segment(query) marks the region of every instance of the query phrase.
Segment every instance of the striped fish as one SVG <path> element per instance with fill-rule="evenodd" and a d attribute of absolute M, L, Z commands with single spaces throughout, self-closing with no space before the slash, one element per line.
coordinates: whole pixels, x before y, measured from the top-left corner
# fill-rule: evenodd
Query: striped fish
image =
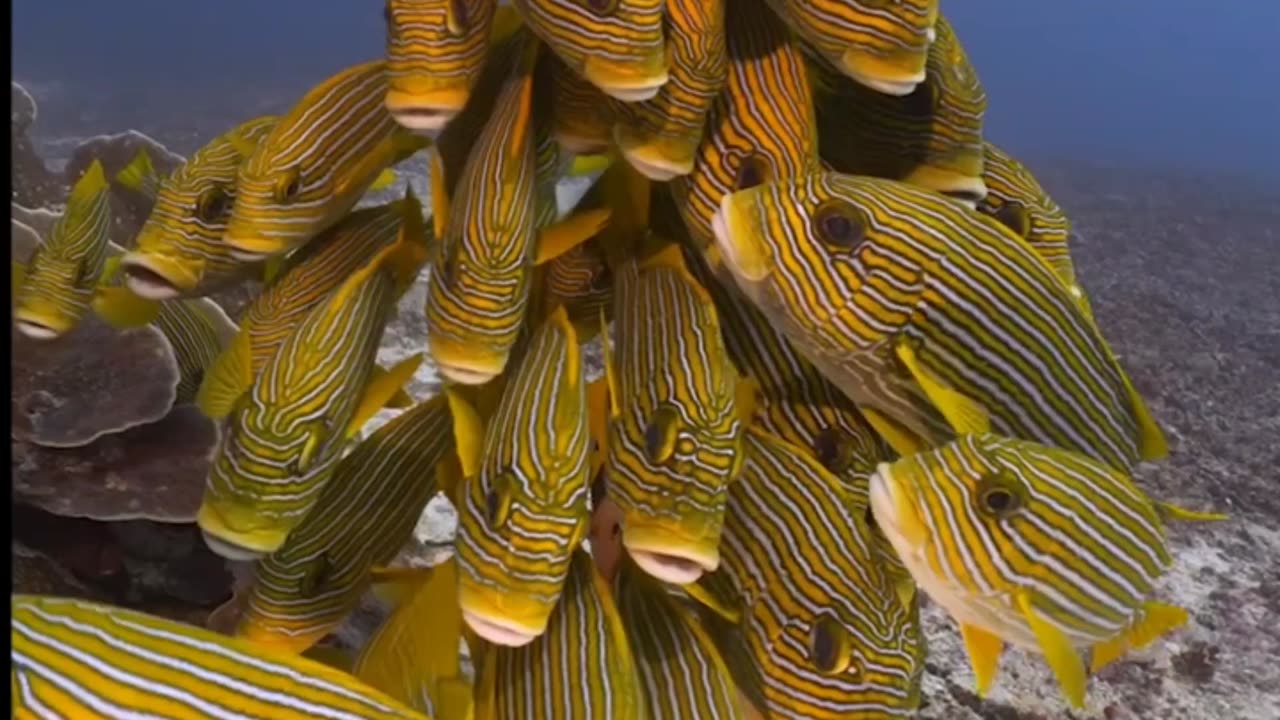
<path fill-rule="evenodd" d="M 271 649 L 291 653 L 304 652 L 336 627 L 355 607 L 371 581 L 373 568 L 389 562 L 408 538 L 428 501 L 440 489 L 438 468 L 454 451 L 451 417 L 444 396 L 438 396 L 407 410 L 383 425 L 339 461 L 312 508 L 279 548 L 259 561 L 235 635 Z"/>
<path fill-rule="evenodd" d="M 1164 437 L 1105 342 L 1043 260 L 1000 223 L 937 194 L 895 181 L 821 172 L 792 181 L 761 186 L 727 196 L 716 219 L 718 246 L 739 286 L 813 364 L 855 401 L 876 430 L 901 454 L 944 443 L 959 434 L 991 427 L 996 433 L 1081 452 L 1128 473 L 1140 459 L 1156 459 L 1165 453 Z"/>
<path fill-rule="evenodd" d="M 611 397 L 606 466 L 609 477 L 609 495 L 623 512 L 623 545 L 641 568 L 666 582 L 687 583 L 719 566 L 719 542 L 727 485 L 739 470 L 742 424 L 738 416 L 746 412 L 736 396 L 751 384 L 740 382 L 723 344 L 714 304 L 702 286 L 689 274 L 677 245 L 671 244 L 644 260 L 630 259 L 616 271 L 615 309 L 616 365 L 607 340 L 605 362 Z"/>
<path fill-rule="evenodd" d="M 830 89 L 820 93 L 817 104 L 819 141 L 823 158 L 837 171 L 900 180 L 941 192 L 971 205 L 984 198 L 982 125 L 987 103 L 986 93 L 956 34 L 944 17 L 937 18 L 937 39 L 929 49 L 926 80 L 908 95 L 900 97 L 884 95 L 820 70 L 817 85 Z"/>
<path fill-rule="evenodd" d="M 770 718 L 912 717 L 918 702 L 918 680 L 923 667 L 917 645 L 918 631 L 887 578 L 872 560 L 867 527 L 837 480 L 803 450 L 751 428 L 746 434 L 746 457 L 741 477 L 731 488 L 722 545 L 723 569 L 715 575 L 725 575 L 743 613 L 739 625 L 755 675 L 762 679 L 763 710 Z"/>
<path fill-rule="evenodd" d="M 540 143 L 534 128 L 533 80 L 539 41 L 527 31 L 519 31 L 499 57 L 503 78 L 490 114 L 466 157 L 450 196 L 436 190 L 435 222 L 443 231 L 433 265 L 433 282 L 429 285 L 425 310 L 428 347 L 440 374 L 455 384 L 482 385 L 503 372 L 526 317 L 535 265 L 555 257 L 562 249 L 550 250 L 563 242 L 565 249 L 594 235 L 609 214 L 603 210 L 549 227 L 545 224 L 554 218 L 553 174 L 557 159 L 554 144 L 545 135 Z M 453 141 L 453 126 L 471 121 L 470 106 L 441 139 L 434 176 L 445 178 L 441 185 L 447 188 L 455 175 L 449 168 L 459 153 Z"/>
<path fill-rule="evenodd" d="M 612 142 L 615 105 L 605 93 L 572 70 L 553 53 L 542 53 L 540 75 L 536 85 L 550 94 L 552 107 L 550 125 L 551 136 L 565 152 L 576 154 L 596 154 L 608 151 Z"/>
<path fill-rule="evenodd" d="M 172 300 L 162 304 L 154 322 L 155 327 L 163 333 L 173 349 L 179 372 L 179 383 L 176 388 L 175 405 L 193 403 L 205 374 L 236 335 L 238 329 L 220 306 L 206 298 Z"/>
<path fill-rule="evenodd" d="M 667 61 L 663 29 L 664 0 L 512 0 L 512 4 L 535 34 L 573 71 L 608 95 L 624 102 L 638 102 L 653 98 L 668 80 Z"/>
<path fill-rule="evenodd" d="M 130 290 L 142 297 L 155 300 L 203 296 L 261 272 L 262 268 L 234 258 L 223 238 L 236 196 L 236 181 L 238 170 L 246 156 L 241 149 L 254 148 L 273 129 L 278 118 L 264 115 L 245 122 L 219 136 L 191 155 L 187 161 L 166 178 L 158 177 L 144 149 L 140 150 L 134 161 L 117 175 L 117 182 L 155 198 L 153 209 L 136 238 L 132 249 L 121 261 Z"/>
<path fill-rule="evenodd" d="M 162 718 L 174 720 L 269 718 L 284 720 L 329 720 L 420 719 L 428 717 L 339 671 L 307 659 L 263 653 L 260 648 L 204 629 L 118 607 L 71 599 L 29 595 L 11 596 L 11 707 L 14 718 Z"/>
<path fill-rule="evenodd" d="M 404 602 L 392 612 L 369 640 L 357 659 L 352 674 L 357 678 L 438 720 L 462 720 L 471 718 L 473 694 L 470 678 L 463 676 L 460 664 L 460 650 L 463 634 L 463 620 L 457 601 L 457 563 L 451 558 L 424 571 L 415 571 L 417 579 Z"/>
<path fill-rule="evenodd" d="M 874 515 L 922 588 L 957 620 L 976 675 L 979 693 L 985 693 L 995 677 L 1004 641 L 1043 652 L 1070 703 L 1083 707 L 1087 673 L 1076 649 L 1092 649 L 1094 670 L 1135 646 L 1141 647 L 1186 622 L 1186 610 L 1151 600 L 1156 579 L 1172 564 L 1158 510 L 1125 474 L 1076 453 L 995 435 L 964 435 L 952 443 L 881 466 L 870 487 Z"/>
<path fill-rule="evenodd" d="M 431 134 L 440 132 L 465 106 L 480 74 L 493 31 L 510 32 L 519 19 L 510 7 L 497 7 L 497 0 L 387 0 L 384 10 L 387 29 L 386 48 L 387 89 L 384 105 L 399 124 L 413 131 Z"/>
<path fill-rule="evenodd" d="M 380 377 L 374 376 L 375 357 L 384 329 L 400 297 L 414 281 L 427 256 L 426 239 L 419 203 L 409 194 L 398 239 L 351 276 L 300 322 L 234 405 L 211 466 L 197 520 L 211 549 L 230 559 L 251 559 L 277 549 L 314 503 L 349 438 L 412 376 L 421 358 L 415 355 Z"/>
<path fill-rule="evenodd" d="M 566 579 L 570 557 L 588 531 L 589 438 L 585 379 L 577 336 L 563 308 L 558 308 L 535 333 L 505 388 L 496 411 L 485 427 L 464 399 L 449 390 L 465 480 L 460 491 L 458 530 L 454 547 L 459 569 L 458 595 L 464 618 L 474 633 L 492 643 L 513 646 L 526 645 L 544 632 Z"/>
<path fill-rule="evenodd" d="M 101 162 L 94 160 L 70 190 L 65 209 L 43 244 L 39 245 L 25 267 L 17 263 L 12 264 L 13 312 L 17 329 L 31 339 L 45 340 L 56 338 L 70 331 L 90 309 L 107 260 L 111 219 L 108 192 L 109 188 Z"/>
<path fill-rule="evenodd" d="M 1071 223 L 1061 208 L 1048 194 L 1025 166 L 1000 148 L 989 142 L 985 142 L 983 179 L 989 193 L 977 206 L 978 211 L 992 216 L 1028 242 L 1035 251 L 1051 265 L 1055 272 L 1067 287 L 1087 316 L 1093 317 L 1088 300 L 1078 281 L 1068 246 L 1068 240 L 1071 233 Z"/>
<path fill-rule="evenodd" d="M 623 626 L 631 643 L 637 669 L 651 720 L 746 718 L 745 711 L 727 667 L 712 639 L 689 607 L 685 606 L 662 585 L 630 561 L 623 559 L 616 582 L 614 594 Z"/>
<path fill-rule="evenodd" d="M 937 34 L 938 0 L 901 0 L 891 3 L 875 0 L 766 0 L 784 22 L 805 41 L 813 55 L 845 76 L 875 92 L 890 96 L 910 95 L 926 78 L 926 55 Z"/>
<path fill-rule="evenodd" d="M 543 635 L 522 647 L 490 646 L 483 651 L 476 687 L 475 720 L 641 720 L 649 717 L 629 642 L 606 582 L 595 570 L 589 555 L 583 549 L 573 553 L 562 595 Z"/>
<path fill-rule="evenodd" d="M 385 61 L 363 63 L 341 71 L 310 90 L 253 149 L 243 148 L 248 157 L 237 173 L 237 194 L 223 240 L 239 260 L 254 261 L 299 247 L 344 217 L 389 166 L 396 164 L 430 143 L 399 125 L 383 105 L 388 86 Z"/>
<path fill-rule="evenodd" d="M 614 126 L 613 135 L 622 154 L 638 171 L 655 181 L 666 181 L 691 172 L 711 106 L 725 84 L 728 63 L 725 36 L 725 0 L 666 0 L 666 37 L 669 50 L 670 78 L 653 99 L 639 103 L 617 103 L 618 123 Z"/>
<path fill-rule="evenodd" d="M 772 179 L 792 176 L 817 167 L 819 162 L 812 96 L 802 54 L 787 29 L 760 0 L 727 0 L 725 24 L 729 65 L 726 84 L 714 102 L 708 118 L 706 132 L 690 173 L 671 181 L 671 195 L 696 247 L 703 248 L 713 242 L 712 219 L 725 194 Z"/>
<path fill-rule="evenodd" d="M 314 241 L 290 256 L 274 281 L 254 299 L 242 314 L 240 331 L 226 352 L 221 355 L 203 382 L 197 403 L 208 417 L 218 419 L 225 417 L 298 325 L 338 287 L 382 249 L 393 242 L 402 228 L 402 219 L 409 204 L 418 208 L 417 201 L 402 200 L 353 212 Z"/>

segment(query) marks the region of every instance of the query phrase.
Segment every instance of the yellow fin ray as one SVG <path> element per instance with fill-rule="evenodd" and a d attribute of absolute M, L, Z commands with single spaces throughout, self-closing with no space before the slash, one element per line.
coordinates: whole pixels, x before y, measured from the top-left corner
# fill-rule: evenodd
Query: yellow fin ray
<path fill-rule="evenodd" d="M 960 629 L 963 642 L 975 676 L 976 689 L 979 696 L 985 696 L 989 691 L 997 675 L 1000 658 L 1003 648 L 1003 642 L 998 636 L 982 628 L 969 624 L 961 624 Z"/>
<path fill-rule="evenodd" d="M 1064 695 L 1072 707 L 1083 708 L 1087 683 L 1085 666 L 1079 654 L 1062 631 L 1050 622 L 1039 615 L 1033 605 L 1029 594 L 1025 592 L 1018 596 L 1017 602 L 1036 638 L 1041 651 L 1058 681 Z"/>
<path fill-rule="evenodd" d="M 432 568 L 400 567 L 375 567 L 370 569 L 370 589 L 379 600 L 394 608 L 399 607 L 409 600 L 417 589 L 431 578 Z"/>
<path fill-rule="evenodd" d="M 1228 519 L 1228 514 L 1205 511 L 1194 511 L 1171 503 L 1160 501 L 1153 501 L 1154 509 L 1164 522 L 1175 521 L 1204 522 L 1222 521 Z"/>
<path fill-rule="evenodd" d="M 989 413 L 982 404 L 953 389 L 920 361 L 914 349 L 908 341 L 900 341 L 895 346 L 896 355 L 957 434 L 976 434 L 988 432 L 990 427 Z"/>
<path fill-rule="evenodd" d="M 483 423 L 473 406 L 455 388 L 446 388 L 446 393 L 453 420 L 455 444 L 459 461 L 464 479 L 474 477 L 478 474 L 483 452 Z"/>
<path fill-rule="evenodd" d="M 375 178 L 369 187 L 369 191 L 376 192 L 390 188 L 395 182 L 398 176 L 393 168 L 388 167 L 382 170 Z"/>
<path fill-rule="evenodd" d="M 361 399 L 346 429 L 346 437 L 353 437 L 369 419 L 392 400 L 405 384 L 411 380 L 423 359 L 423 355 L 419 353 L 401 360 L 383 373 L 379 367 L 370 377 L 366 385 Z"/>
<path fill-rule="evenodd" d="M 1094 646 L 1091 653 L 1090 672 L 1096 672 L 1121 657 L 1131 649 L 1140 649 L 1150 644 L 1162 636 L 1185 625 L 1188 619 L 1188 613 L 1184 608 L 1155 601 L 1149 601 L 1144 604 L 1140 619 L 1125 632 L 1115 637 Z"/>
<path fill-rule="evenodd" d="M 450 197 L 446 186 L 444 164 L 438 147 L 435 152 L 431 153 L 430 166 L 430 188 L 431 194 L 433 230 L 438 243 L 444 236 L 448 220 Z"/>
<path fill-rule="evenodd" d="M 149 155 L 143 146 L 126 166 L 117 173 L 115 179 L 118 184 L 152 198 L 156 197 L 160 180 Z"/>
<path fill-rule="evenodd" d="M 538 230 L 537 237 L 534 264 L 541 265 L 554 260 L 566 252 L 596 236 L 609 223 L 610 211 L 606 208 L 599 208 L 576 213 L 565 219 Z"/>
<path fill-rule="evenodd" d="M 103 166 L 100 160 L 95 159 L 76 182 L 72 188 L 68 198 L 68 205 L 85 200 L 97 193 L 107 188 L 108 184 Z"/>
<path fill-rule="evenodd" d="M 930 448 L 929 444 L 904 426 L 875 408 L 865 407 L 860 409 L 864 417 L 872 427 L 889 445 L 898 455 L 905 457 Z"/>
<path fill-rule="evenodd" d="M 1152 461 L 1164 458 L 1168 453 L 1167 442 L 1162 431 L 1151 414 L 1145 402 L 1132 383 L 1130 379 L 1123 369 L 1117 368 L 1120 373 L 1126 392 L 1130 400 L 1137 422 L 1139 434 L 1139 453 L 1142 460 Z"/>
<path fill-rule="evenodd" d="M 230 344 L 214 361 L 206 373 L 196 396 L 196 406 L 209 418 L 219 420 L 229 415 L 236 402 L 251 386 L 254 378 L 251 353 L 251 341 L 247 330 L 241 330 Z"/>
<path fill-rule="evenodd" d="M 705 575 L 696 582 L 680 586 L 689 596 L 727 622 L 736 625 L 742 621 L 743 611 L 741 598 L 736 596 L 732 583 L 724 573 L 713 573 Z"/>
<path fill-rule="evenodd" d="M 570 176 L 586 176 L 607 170 L 614 161 L 614 156 L 607 154 L 576 155 L 569 164 L 566 174 Z"/>

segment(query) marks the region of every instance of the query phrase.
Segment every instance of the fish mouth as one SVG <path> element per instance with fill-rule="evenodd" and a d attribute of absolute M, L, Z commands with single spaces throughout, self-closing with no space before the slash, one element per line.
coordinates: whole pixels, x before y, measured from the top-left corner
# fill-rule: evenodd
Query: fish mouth
<path fill-rule="evenodd" d="M 457 89 L 448 89 L 421 91 L 398 89 L 393 87 L 387 91 L 384 101 L 385 108 L 400 125 L 412 131 L 432 135 L 441 131 L 464 108 L 469 96 L 469 91 Z"/>
<path fill-rule="evenodd" d="M 841 69 L 844 74 L 860 84 L 883 94 L 900 97 L 911 94 L 926 78 L 925 64 L 926 53 L 913 54 L 904 61 L 893 61 L 858 48 L 851 48 L 846 51 L 841 59 Z"/>
<path fill-rule="evenodd" d="M 624 157 L 634 169 L 649 179 L 656 182 L 667 182 L 677 177 L 687 175 L 692 171 L 694 162 L 692 150 L 684 147 L 672 147 L 681 144 L 666 138 L 648 140 L 638 135 L 625 125 L 618 125 L 614 127 L 613 137 Z"/>
<path fill-rule="evenodd" d="M 284 535 L 272 529 L 242 532 L 231 529 L 227 524 L 222 513 L 206 502 L 201 504 L 196 520 L 206 544 L 212 552 L 228 560 L 242 562 L 258 560 L 265 555 L 275 551 L 284 541 Z"/>
<path fill-rule="evenodd" d="M 183 288 L 160 269 L 157 262 L 144 256 L 134 256 L 126 255 L 121 261 L 121 268 L 125 275 L 126 283 L 130 291 L 136 295 L 147 300 L 162 301 L 172 300 L 181 296 Z"/>
<path fill-rule="evenodd" d="M 25 336 L 32 339 L 44 341 L 56 339 L 66 332 L 65 328 L 60 329 L 35 318 L 29 316 L 15 318 L 15 324 L 18 330 Z"/>
<path fill-rule="evenodd" d="M 664 582 L 683 585 L 694 582 L 700 578 L 706 570 L 702 565 L 689 559 L 670 554 L 637 550 L 629 550 L 629 554 L 639 568 L 648 574 Z"/>
<path fill-rule="evenodd" d="M 974 173 L 931 165 L 921 165 L 903 178 L 903 182 L 933 190 L 973 208 L 987 196 L 988 189 L 980 174 L 980 165 Z"/>
<path fill-rule="evenodd" d="M 631 103 L 647 101 L 655 97 L 668 80 L 669 75 L 662 57 L 657 55 L 657 61 L 650 61 L 642 63 L 618 63 L 596 56 L 590 56 L 584 61 L 582 77 L 606 94 L 618 100 Z"/>
<path fill-rule="evenodd" d="M 718 548 L 718 537 L 711 541 L 685 541 L 680 539 L 681 533 L 665 528 L 638 526 L 633 522 L 629 528 L 624 520 L 623 526 L 622 543 L 627 552 L 639 567 L 648 574 L 664 582 L 676 584 L 686 584 L 694 582 L 705 573 L 716 571 L 720 564 L 720 554 Z"/>
<path fill-rule="evenodd" d="M 920 549 L 927 540 L 927 531 L 905 490 L 893 477 L 890 463 L 880 463 L 869 482 L 869 500 L 874 519 L 880 531 L 900 555 L 904 558 Z"/>
<path fill-rule="evenodd" d="M 495 371 L 437 362 L 437 370 L 441 376 L 452 382 L 463 385 L 482 385 L 492 380 L 501 374 L 501 370 Z"/>
<path fill-rule="evenodd" d="M 520 647 L 528 644 L 541 635 L 541 633 L 532 633 L 526 629 L 515 624 L 507 618 L 493 618 L 484 616 L 465 609 L 462 612 L 464 622 L 480 637 L 492 643 L 509 647 Z"/>
<path fill-rule="evenodd" d="M 435 363 L 437 372 L 448 381 L 463 385 L 482 385 L 494 379 L 504 371 L 506 364 L 506 356 L 498 353 L 480 351 L 474 346 L 458 342 L 446 337 L 433 339 L 428 333 L 428 348 L 431 356 Z"/>
<path fill-rule="evenodd" d="M 753 284 L 763 282 L 770 275 L 772 254 L 757 234 L 747 214 L 747 209 L 760 188 L 752 188 L 725 195 L 721 200 L 720 207 L 713 216 L 711 223 L 717 246 L 723 259 L 738 278 Z"/>

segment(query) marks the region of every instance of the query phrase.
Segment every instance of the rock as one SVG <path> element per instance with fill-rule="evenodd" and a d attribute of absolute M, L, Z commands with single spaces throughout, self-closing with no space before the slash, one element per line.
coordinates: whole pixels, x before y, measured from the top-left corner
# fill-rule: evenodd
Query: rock
<path fill-rule="evenodd" d="M 29 208 L 14 202 L 11 206 L 11 220 L 26 226 L 35 232 L 37 245 L 49 237 L 54 225 L 61 216 L 61 210 L 46 207 L 42 208 Z M 34 245 L 28 248 L 24 245 L 21 257 L 25 259 L 29 257 L 30 252 L 34 250 Z M 16 244 L 14 252 L 19 252 Z"/>
<path fill-rule="evenodd" d="M 146 519 L 162 523 L 193 523 L 202 495 L 211 455 L 219 439 L 215 425 L 192 406 L 179 406 L 159 421 L 104 436 L 87 445 L 69 448 L 50 448 L 24 442 L 12 442 L 13 464 L 11 471 L 14 496 L 21 501 L 57 515 L 110 521 Z"/>
<path fill-rule="evenodd" d="M 29 137 L 29 131 L 37 116 L 37 106 L 30 94 L 20 85 L 13 82 L 11 94 L 12 109 L 11 116 L 11 200 L 25 206 L 36 208 L 54 204 L 63 201 L 69 186 L 49 170 L 45 162 L 36 151 Z"/>
<path fill-rule="evenodd" d="M 68 186 L 75 183 L 95 158 L 100 160 L 107 177 L 111 179 L 132 160 L 140 149 L 145 148 L 157 173 L 165 177 L 186 160 L 150 137 L 132 129 L 121 133 L 91 137 L 81 142 L 72 152 L 64 171 L 64 179 Z M 111 189 L 112 219 L 111 241 L 123 247 L 132 247 L 134 239 L 153 207 L 152 199 L 132 190 L 113 184 Z"/>
<path fill-rule="evenodd" d="M 150 326 L 116 331 L 90 313 L 71 332 L 53 341 L 38 341 L 27 338 L 11 326 L 11 436 L 14 440 L 48 447 L 65 448 L 87 445 L 99 437 L 157 420 L 167 414 L 173 403 L 179 376 L 172 348 L 161 332 Z"/>

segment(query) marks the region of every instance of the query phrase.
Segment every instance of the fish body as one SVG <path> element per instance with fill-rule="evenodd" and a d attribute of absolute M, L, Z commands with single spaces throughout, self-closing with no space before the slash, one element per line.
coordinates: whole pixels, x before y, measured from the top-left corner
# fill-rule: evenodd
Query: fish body
<path fill-rule="evenodd" d="M 496 0 L 388 0 L 385 6 L 387 90 L 385 96 L 385 107 L 399 124 L 413 131 L 429 134 L 439 133 L 465 106 L 482 68 L 496 14 L 513 12 L 508 8 L 498 8 Z"/>
<path fill-rule="evenodd" d="M 927 53 L 935 37 L 939 0 L 905 0 L 889 3 L 872 0 L 767 0 L 768 4 L 787 25 L 806 41 L 813 53 L 844 75 L 871 91 L 890 96 L 908 95 L 925 80 Z"/>
<path fill-rule="evenodd" d="M 907 96 L 894 97 L 819 71 L 819 85 L 828 87 L 817 102 L 819 139 L 823 159 L 837 171 L 904 181 L 940 192 L 972 205 L 984 198 L 982 125 L 987 103 L 986 93 L 951 24 L 939 16 L 936 26 L 937 38 L 929 48 L 926 79 Z"/>
<path fill-rule="evenodd" d="M 818 168 L 819 161 L 813 99 L 803 55 L 793 37 L 760 0 L 740 0 L 727 6 L 724 22 L 727 46 L 728 69 L 724 87 L 712 103 L 702 143 L 698 147 L 690 172 L 672 180 L 670 195 L 696 247 L 703 248 L 713 243 L 712 219 L 724 195 L 755 184 L 788 177 Z"/>
<path fill-rule="evenodd" d="M 374 431 L 338 463 L 312 508 L 279 548 L 259 561 L 235 635 L 277 651 L 299 654 L 337 627 L 355 607 L 362 593 L 370 586 L 373 569 L 390 561 L 408 538 L 430 498 L 438 491 L 441 463 L 449 460 L 454 449 L 451 417 L 445 397 L 441 395 L 408 409 Z"/>
<path fill-rule="evenodd" d="M 977 210 L 995 218 L 1025 240 L 1051 266 L 1078 302 L 1086 315 L 1093 317 L 1087 298 L 1077 279 L 1068 244 L 1071 231 L 1071 223 L 1062 209 L 1049 195 L 1025 166 L 1000 148 L 989 142 L 985 142 L 983 179 L 988 191 L 986 197 L 978 203 Z"/>
<path fill-rule="evenodd" d="M 668 79 L 667 60 L 663 29 L 663 11 L 666 0 L 612 0 L 608 2 L 581 2 L 577 0 L 513 0 L 512 4 L 524 19 L 528 27 L 573 71 L 610 96 L 624 102 L 637 102 L 653 98 Z"/>
<path fill-rule="evenodd" d="M 241 261 L 253 261 L 280 254 L 299 247 L 346 216 L 382 172 L 430 143 L 399 125 L 383 105 L 388 86 L 385 60 L 354 65 L 327 79 L 309 91 L 257 145 L 237 171 L 237 192 L 223 240 Z"/>
<path fill-rule="evenodd" d="M 276 277 L 243 311 L 238 335 L 204 379 L 198 402 L 205 414 L 217 420 L 225 417 L 290 335 L 305 318 L 350 276 L 367 263 L 369 259 L 394 241 L 402 228 L 407 199 L 353 212 L 314 241 L 290 256 Z"/>
<path fill-rule="evenodd" d="M 465 479 L 460 493 L 459 524 L 455 547 L 459 573 L 458 594 L 464 618 L 474 633 L 491 643 L 516 646 L 527 644 L 545 631 L 569 570 L 570 558 L 587 532 L 590 435 L 588 423 L 585 379 L 576 332 L 562 308 L 554 312 L 534 334 L 508 382 L 494 414 L 482 431 L 478 422 L 467 423 L 464 412 L 455 412 L 459 448 Z"/>
<path fill-rule="evenodd" d="M 1127 473 L 1141 459 L 1156 459 L 1165 453 L 1164 437 L 1109 348 L 1044 261 L 1000 223 L 937 194 L 889 180 L 819 172 L 796 180 L 761 186 L 727 196 L 716 219 L 718 246 L 738 285 L 812 363 L 856 402 L 872 426 L 901 454 L 944 443 L 956 435 L 989 424 L 996 433 L 1080 451 Z"/>
<path fill-rule="evenodd" d="M 57 338 L 72 330 L 91 307 L 97 286 L 102 278 L 108 255 L 110 222 L 109 187 L 101 163 L 95 159 L 73 186 L 61 217 L 56 221 L 44 243 L 36 248 L 25 268 L 15 265 L 13 311 L 16 328 L 28 337 L 40 340 Z"/>
<path fill-rule="evenodd" d="M 761 679 L 765 715 L 776 718 L 912 717 L 918 702 L 918 678 L 923 669 L 918 644 L 918 630 L 889 580 L 872 559 L 868 528 L 837 480 L 804 451 L 753 428 L 746 433 L 745 461 L 740 479 L 731 487 L 722 546 L 723 570 L 742 613 L 737 624 L 748 654 L 752 673 Z"/>
<path fill-rule="evenodd" d="M 475 719 L 483 720 L 640 720 L 648 716 L 629 641 L 606 582 L 596 571 L 588 553 L 580 549 L 573 553 L 564 589 L 543 635 L 521 647 L 493 645 L 483 649 L 476 689 Z"/>
<path fill-rule="evenodd" d="M 384 329 L 399 298 L 413 282 L 427 257 L 426 236 L 418 203 L 411 197 L 405 206 L 400 235 L 310 311 L 291 332 L 249 387 L 235 402 L 213 460 L 197 520 L 211 549 L 232 559 L 252 558 L 277 549 L 314 503 L 347 441 L 411 376 L 421 358 L 415 355 L 381 376 L 375 375 L 375 359 Z"/>
<path fill-rule="evenodd" d="M 618 610 L 632 648 L 651 720 L 681 720 L 685 718 L 727 719 L 746 717 L 744 708 L 725 663 L 710 634 L 704 629 L 691 608 L 672 595 L 667 588 L 643 571 L 632 561 L 623 559 L 614 590 Z"/>
<path fill-rule="evenodd" d="M 250 717 L 308 720 L 325 717 L 333 720 L 426 719 L 423 715 L 344 673 L 307 659 L 267 653 L 249 643 L 197 627 L 122 608 L 72 599 L 18 594 L 11 597 L 11 668 L 12 712 L 16 718 L 157 717 L 183 719 Z"/>
<path fill-rule="evenodd" d="M 583 78 L 552 53 L 545 53 L 542 59 L 544 81 L 540 79 L 539 87 L 548 87 L 552 98 L 551 136 L 565 152 L 576 154 L 593 154 L 606 152 L 610 149 L 615 118 L 615 105 L 603 91 Z"/>
<path fill-rule="evenodd" d="M 223 238 L 237 194 L 236 179 L 247 150 L 253 148 L 274 128 L 278 117 L 262 116 L 245 122 L 219 136 L 194 153 L 168 177 L 158 178 L 144 150 L 117 177 L 118 182 L 147 194 L 154 194 L 154 206 L 130 250 L 121 261 L 129 289 L 143 298 L 155 300 L 203 296 L 261 272 L 262 266 L 236 259 Z"/>
<path fill-rule="evenodd" d="M 204 376 L 236 334 L 238 328 L 215 302 L 203 298 L 172 300 L 162 304 L 154 322 L 155 327 L 163 333 L 173 349 L 178 366 L 180 379 L 176 390 L 175 405 L 194 402 Z"/>
<path fill-rule="evenodd" d="M 965 435 L 951 443 L 881 466 L 871 484 L 872 507 L 878 522 L 921 587 L 959 623 L 982 693 L 995 677 L 1001 646 L 1006 642 L 1042 652 L 1053 669 L 1068 700 L 1082 706 L 1087 676 L 1077 650 L 1092 649 L 1095 668 L 1120 654 L 1131 645 L 1142 646 L 1186 621 L 1186 611 L 1151 601 L 1155 582 L 1172 564 L 1159 514 L 1150 500 L 1123 473 L 1077 453 L 990 434 Z"/>
<path fill-rule="evenodd" d="M 728 63 L 726 47 L 724 14 L 725 0 L 666 0 L 666 31 L 670 66 L 669 79 L 652 99 L 637 103 L 616 103 L 618 120 L 612 131 L 621 154 L 639 171 L 654 181 L 667 181 L 692 171 L 695 157 L 713 101 L 725 84 Z"/>

